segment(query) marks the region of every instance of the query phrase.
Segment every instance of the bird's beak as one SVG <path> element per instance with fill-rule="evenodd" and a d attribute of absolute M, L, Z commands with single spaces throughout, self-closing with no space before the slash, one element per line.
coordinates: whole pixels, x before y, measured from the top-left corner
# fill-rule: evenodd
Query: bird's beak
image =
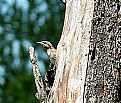
<path fill-rule="evenodd" d="M 42 45 L 45 43 L 41 42 L 35 42 Z"/>

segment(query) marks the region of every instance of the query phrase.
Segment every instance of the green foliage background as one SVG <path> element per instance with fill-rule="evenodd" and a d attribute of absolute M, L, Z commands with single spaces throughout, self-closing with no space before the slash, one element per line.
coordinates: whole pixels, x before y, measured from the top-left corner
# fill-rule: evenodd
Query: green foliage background
<path fill-rule="evenodd" d="M 28 48 L 29 45 L 33 45 L 35 47 L 37 56 L 42 73 L 45 73 L 45 68 L 48 69 L 49 62 L 46 54 L 42 47 L 36 44 L 36 41 L 47 40 L 49 40 L 56 48 L 56 46 L 59 41 L 62 29 L 63 24 L 64 12 L 65 6 L 58 0 L 0 0 L 0 103 L 39 103 L 37 99 L 34 96 L 36 92 L 35 84 L 29 57 Z"/>

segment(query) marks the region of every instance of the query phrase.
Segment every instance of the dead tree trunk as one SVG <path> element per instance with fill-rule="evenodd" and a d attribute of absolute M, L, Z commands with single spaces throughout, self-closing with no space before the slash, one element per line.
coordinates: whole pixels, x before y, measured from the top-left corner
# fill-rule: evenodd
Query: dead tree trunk
<path fill-rule="evenodd" d="M 89 42 L 91 34 L 91 21 L 93 17 L 94 3 L 94 1 L 92 0 L 74 0 L 67 0 L 66 3 L 66 9 L 64 25 L 62 35 L 59 43 L 57 47 L 57 68 L 55 80 L 54 85 L 52 89 L 54 101 L 56 103 L 83 103 L 84 99 L 83 94 L 84 96 L 84 88 L 86 73 L 87 65 L 88 61 L 89 47 Z"/>
<path fill-rule="evenodd" d="M 115 0 L 106 1 L 100 0 L 95 0 L 97 1 L 89 0 L 67 0 L 66 3 L 66 9 L 64 26 L 61 38 L 57 48 L 57 69 L 55 81 L 53 86 L 52 91 L 54 94 L 53 96 L 55 103 L 84 103 L 82 102 L 91 103 L 89 102 L 95 103 L 99 103 L 103 102 L 104 103 L 108 102 L 112 103 L 117 102 L 119 101 L 119 97 L 118 90 L 120 90 L 119 77 L 120 63 L 120 59 L 119 55 L 121 51 L 121 33 L 119 30 L 119 25 L 117 21 L 118 20 L 119 2 Z M 87 70 L 87 75 L 86 73 Z M 86 82 L 85 80 L 86 77 Z"/>
<path fill-rule="evenodd" d="M 56 64 L 56 73 L 54 83 L 50 93 L 49 97 L 47 97 L 47 103 L 114 103 L 120 101 L 119 97 L 120 93 L 120 80 L 121 58 L 121 31 L 119 27 L 118 16 L 118 12 L 120 8 L 118 0 L 65 0 L 62 1 L 66 4 L 66 9 L 64 25 L 62 34 L 61 38 L 57 47 Z"/>

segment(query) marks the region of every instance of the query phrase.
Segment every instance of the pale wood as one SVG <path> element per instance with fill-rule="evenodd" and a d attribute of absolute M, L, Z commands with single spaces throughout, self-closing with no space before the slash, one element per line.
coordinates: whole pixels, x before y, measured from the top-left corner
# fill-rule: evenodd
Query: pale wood
<path fill-rule="evenodd" d="M 84 99 L 83 95 L 84 93 L 84 86 L 86 73 L 88 57 L 89 49 L 89 43 L 91 32 L 91 21 L 93 17 L 94 3 L 94 1 L 92 0 L 70 0 L 66 1 L 66 9 L 64 25 L 62 35 L 57 48 L 57 70 L 54 85 L 52 88 L 52 91 L 54 103 L 83 103 Z M 49 101 L 52 102 L 52 100 Z"/>

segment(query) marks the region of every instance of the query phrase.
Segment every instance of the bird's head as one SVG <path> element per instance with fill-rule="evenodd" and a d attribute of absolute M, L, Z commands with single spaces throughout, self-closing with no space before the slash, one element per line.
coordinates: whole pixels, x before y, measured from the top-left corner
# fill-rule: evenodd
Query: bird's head
<path fill-rule="evenodd" d="M 37 42 L 35 43 L 41 44 L 44 48 L 49 49 L 51 49 L 53 47 L 51 43 L 48 41 L 40 41 L 42 42 Z"/>

